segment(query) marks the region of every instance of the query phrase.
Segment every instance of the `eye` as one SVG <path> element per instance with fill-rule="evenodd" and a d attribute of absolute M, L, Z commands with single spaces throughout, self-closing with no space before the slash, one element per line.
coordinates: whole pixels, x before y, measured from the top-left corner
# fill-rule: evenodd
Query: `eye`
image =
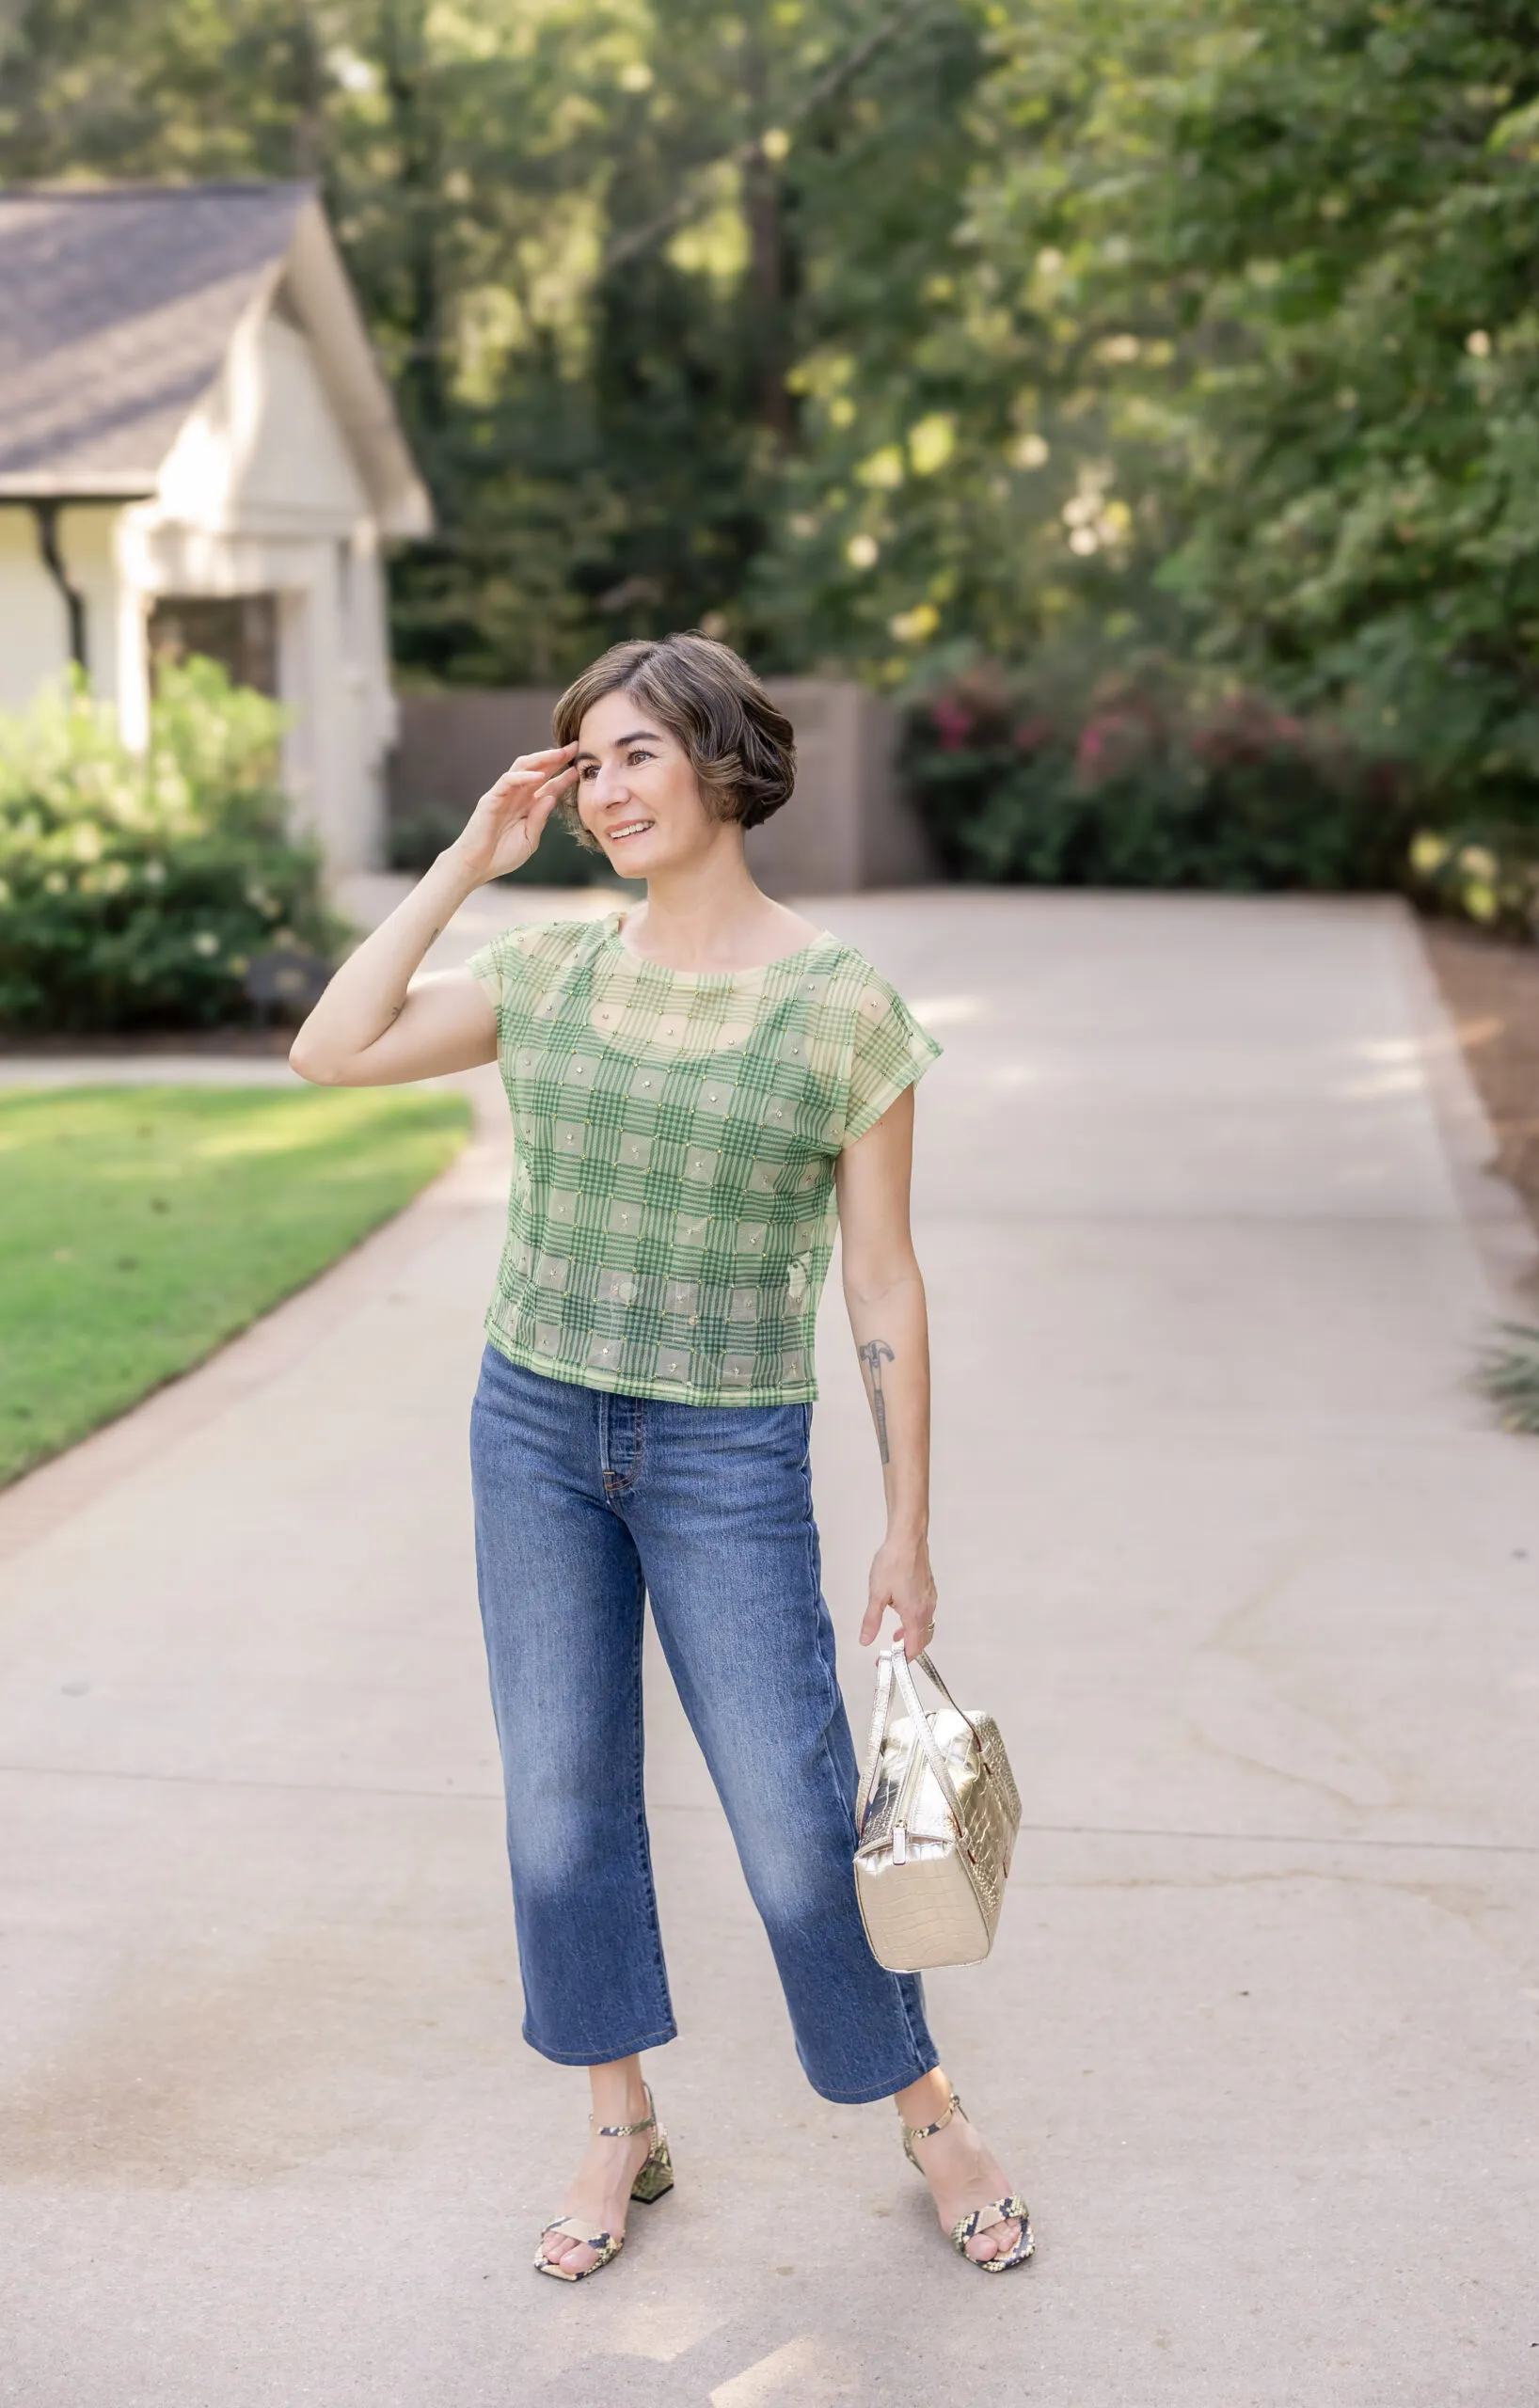
<path fill-rule="evenodd" d="M 647 749 L 640 747 L 632 747 L 627 754 L 627 766 L 632 766 L 655 757 Z"/>
<path fill-rule="evenodd" d="M 579 772 L 579 782 L 591 782 L 596 774 L 596 764 L 584 764 Z"/>

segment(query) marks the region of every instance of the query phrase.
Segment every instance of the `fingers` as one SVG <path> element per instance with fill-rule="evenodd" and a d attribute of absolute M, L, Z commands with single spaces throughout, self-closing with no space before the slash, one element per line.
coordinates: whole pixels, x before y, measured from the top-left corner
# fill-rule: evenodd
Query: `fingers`
<path fill-rule="evenodd" d="M 549 801 L 553 801 L 577 783 L 578 773 L 575 768 L 570 766 L 553 773 L 537 785 L 529 799 L 527 808 L 532 811 Z"/>
<path fill-rule="evenodd" d="M 576 743 L 517 757 L 495 782 L 486 798 L 506 800 L 532 787 L 541 793 L 547 784 L 557 792 L 574 781 L 577 773 L 571 757 L 577 749 Z"/>
<path fill-rule="evenodd" d="M 536 791 L 535 801 L 539 800 L 548 795 L 552 800 L 577 782 L 579 773 L 575 767 L 568 767 L 547 780 Z"/>
<path fill-rule="evenodd" d="M 567 779 L 553 779 L 539 787 L 530 800 L 524 814 L 525 824 L 536 829 L 543 828 L 569 782 Z"/>
<path fill-rule="evenodd" d="M 552 765 L 569 762 L 577 748 L 576 740 L 563 746 L 555 746 L 516 757 L 503 776 L 518 773 L 529 774 Z"/>
<path fill-rule="evenodd" d="M 560 799 L 559 789 L 536 799 L 524 815 L 520 823 L 528 841 L 531 853 L 538 846 Z"/>
<path fill-rule="evenodd" d="M 873 1596 L 868 1603 L 859 1634 L 861 1645 L 870 1645 L 880 1633 L 884 1616 L 890 1607 L 896 1614 L 897 1626 L 894 1636 L 901 1640 L 906 1659 L 912 1661 L 930 1644 L 934 1635 L 935 1624 L 933 1615 L 922 1623 L 905 1617 L 889 1597 Z"/>

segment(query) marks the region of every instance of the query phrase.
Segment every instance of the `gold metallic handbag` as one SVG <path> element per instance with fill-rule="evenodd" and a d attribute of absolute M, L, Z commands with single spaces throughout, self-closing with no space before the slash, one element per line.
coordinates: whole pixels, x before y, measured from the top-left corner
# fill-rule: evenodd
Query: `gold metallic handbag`
<path fill-rule="evenodd" d="M 878 1961 L 890 1971 L 908 1972 L 981 1961 L 992 1948 L 1021 1815 L 1020 1799 L 1000 1733 L 992 1716 L 959 1709 L 927 1653 L 916 1659 L 945 1703 L 927 1715 L 900 1640 L 881 1654 L 866 1763 L 857 1801 L 856 1891 L 867 1940 Z"/>

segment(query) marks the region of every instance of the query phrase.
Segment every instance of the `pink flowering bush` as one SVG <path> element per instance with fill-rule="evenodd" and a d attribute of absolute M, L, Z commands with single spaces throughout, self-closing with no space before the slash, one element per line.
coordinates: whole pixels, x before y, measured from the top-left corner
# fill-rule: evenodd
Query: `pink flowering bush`
<path fill-rule="evenodd" d="M 1107 672 L 1052 662 L 1015 675 L 992 663 L 976 667 L 912 704 L 902 755 L 907 783 L 946 868 L 960 878 L 1045 884 L 1200 888 L 1232 891 L 1372 889 L 1403 883 L 1414 817 L 1408 780 L 1398 763 L 1368 757 L 1335 729 L 1303 721 L 1265 696 L 1248 691 L 1212 694 L 1169 662 L 1152 659 Z"/>

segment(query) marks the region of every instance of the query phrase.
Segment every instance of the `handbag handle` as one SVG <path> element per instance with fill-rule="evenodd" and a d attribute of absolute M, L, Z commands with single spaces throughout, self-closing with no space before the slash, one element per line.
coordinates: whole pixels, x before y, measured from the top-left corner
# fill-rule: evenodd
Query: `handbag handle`
<path fill-rule="evenodd" d="M 857 1840 L 863 1830 L 873 1780 L 889 1715 L 893 1683 L 893 1675 L 888 1651 L 884 1649 L 879 1653 L 876 1687 L 865 1761 L 860 1781 L 855 1809 Z"/>
<path fill-rule="evenodd" d="M 900 1639 L 881 1653 L 866 1763 L 856 1803 L 857 1834 L 863 1827 L 869 1799 L 870 1782 L 890 1714 L 895 1684 L 907 1708 L 913 1730 L 960 1837 L 964 1829 L 962 1814 L 945 1762 L 925 1712 Z M 943 1698 L 964 1719 L 977 1743 L 977 1735 L 970 1720 L 957 1705 L 926 1650 L 916 1659 Z"/>

